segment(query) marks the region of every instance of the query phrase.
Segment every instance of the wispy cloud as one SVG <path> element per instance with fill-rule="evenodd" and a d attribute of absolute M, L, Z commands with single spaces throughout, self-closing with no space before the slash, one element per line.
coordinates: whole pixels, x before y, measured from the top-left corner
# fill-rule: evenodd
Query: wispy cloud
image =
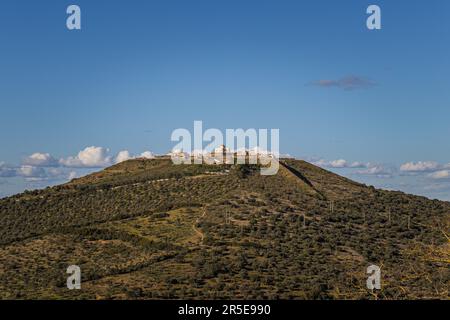
<path fill-rule="evenodd" d="M 119 163 L 132 159 L 140 158 L 151 159 L 155 157 L 155 156 L 152 152 L 148 151 L 146 151 L 142 153 L 139 155 L 133 155 L 127 150 L 122 150 L 124 151 L 120 151 L 115 158 L 115 163 Z"/>
<path fill-rule="evenodd" d="M 439 163 L 432 161 L 421 161 L 417 162 L 409 162 L 405 163 L 400 166 L 400 170 L 403 172 L 411 172 L 415 173 L 420 172 L 430 172 L 438 170 L 441 166 Z"/>
<path fill-rule="evenodd" d="M 109 155 L 109 148 L 91 146 L 82 150 L 75 156 L 70 156 L 66 158 L 60 158 L 59 160 L 48 153 L 38 152 L 32 154 L 24 158 L 21 164 L 17 165 L 10 165 L 0 161 L 0 178 L 22 178 L 28 182 L 34 182 L 71 180 L 76 177 L 78 177 L 80 173 L 89 169 L 102 168 L 113 164 L 122 162 L 130 159 L 141 158 L 154 158 L 154 154 L 150 151 L 146 151 L 138 155 L 132 155 L 129 151 L 125 150 L 121 151 L 115 156 Z"/>
<path fill-rule="evenodd" d="M 26 178 L 45 178 L 46 176 L 46 172 L 43 168 L 39 167 L 36 167 L 28 165 L 23 165 L 16 169 L 17 176 L 20 176 Z"/>
<path fill-rule="evenodd" d="M 325 168 L 338 169 L 361 169 L 356 171 L 351 174 L 358 175 L 373 176 L 381 178 L 389 178 L 393 177 L 396 170 L 393 168 L 384 166 L 384 165 L 367 162 L 367 163 L 356 161 L 348 161 L 344 159 L 333 160 L 329 161 L 322 159 L 311 161 L 315 165 Z"/>
<path fill-rule="evenodd" d="M 39 153 L 34 153 L 23 160 L 23 164 L 26 165 L 38 167 L 49 167 L 58 166 L 58 161 L 54 158 L 48 153 L 41 153 L 37 152 Z"/>
<path fill-rule="evenodd" d="M 428 174 L 428 177 L 433 179 L 438 180 L 450 179 L 450 170 L 442 170 L 438 171 Z"/>
<path fill-rule="evenodd" d="M 77 168 L 84 167 L 89 168 L 104 167 L 112 164 L 112 157 L 108 155 L 109 149 L 101 147 L 92 146 L 86 148 L 79 152 L 77 156 L 72 156 L 64 159 L 64 158 L 59 161 L 62 166 L 69 167 L 79 167 Z"/>
<path fill-rule="evenodd" d="M 47 168 L 40 166 L 25 165 L 13 166 L 7 165 L 3 163 L 0 163 L 0 178 L 13 178 L 18 177 L 23 178 L 27 181 L 36 181 L 55 180 L 59 180 L 64 179 L 69 175 L 64 168 L 48 167 Z"/>
<path fill-rule="evenodd" d="M 150 151 L 146 151 L 138 155 L 133 155 L 127 150 L 123 150 L 119 152 L 116 156 L 111 156 L 109 153 L 109 149 L 102 147 L 90 146 L 79 152 L 77 156 L 72 156 L 67 158 L 63 158 L 59 160 L 60 165 L 65 167 L 78 168 L 100 168 L 104 167 L 109 166 L 115 163 L 119 163 L 128 160 L 138 158 L 153 158 L 154 154 Z"/>
<path fill-rule="evenodd" d="M 387 163 L 367 162 L 350 161 L 343 159 L 331 160 L 327 160 L 320 157 L 302 157 L 302 159 L 318 166 L 325 168 L 354 180 L 387 190 L 400 190 L 408 193 L 422 195 L 427 197 L 450 201 L 450 163 L 441 163 L 434 161 L 429 161 L 405 162 L 401 166 Z"/>
<path fill-rule="evenodd" d="M 435 161 L 419 161 L 417 162 L 409 162 L 405 163 L 400 166 L 400 170 L 403 175 L 421 175 L 434 180 L 450 180 L 450 163 L 445 164 L 441 164 Z"/>
<path fill-rule="evenodd" d="M 378 164 L 379 165 L 369 165 L 366 169 L 357 171 L 356 174 L 360 175 L 364 175 L 373 176 L 380 178 L 392 178 L 394 175 L 394 170 L 391 168 L 386 167 Z"/>
<path fill-rule="evenodd" d="M 351 169 L 357 168 L 358 169 L 363 169 L 356 171 L 352 174 L 361 175 L 374 176 L 382 178 L 389 178 L 396 175 L 405 176 L 417 176 L 422 175 L 432 179 L 439 180 L 450 179 L 450 163 L 443 164 L 433 161 L 429 161 L 407 162 L 402 164 L 399 168 L 391 165 L 386 165 L 374 163 L 352 162 L 342 159 L 328 161 L 320 158 L 308 160 L 312 163 L 320 167 L 336 169 L 344 168 Z"/>
<path fill-rule="evenodd" d="M 312 161 L 312 163 L 318 166 L 326 168 L 366 168 L 371 165 L 369 163 L 355 162 L 350 162 L 344 159 L 340 159 L 328 161 L 323 159 L 318 159 L 320 160 L 316 160 Z"/>
<path fill-rule="evenodd" d="M 311 82 L 312 85 L 324 88 L 331 88 L 336 87 L 345 90 L 351 90 L 368 88 L 373 86 L 376 84 L 372 80 L 362 77 L 353 75 L 349 75 L 339 79 L 322 79 Z"/>
<path fill-rule="evenodd" d="M 15 168 L 12 167 L 8 165 L 3 162 L 0 162 L 0 177 L 4 177 L 4 178 L 8 177 L 12 177 L 16 176 L 16 172 Z"/>

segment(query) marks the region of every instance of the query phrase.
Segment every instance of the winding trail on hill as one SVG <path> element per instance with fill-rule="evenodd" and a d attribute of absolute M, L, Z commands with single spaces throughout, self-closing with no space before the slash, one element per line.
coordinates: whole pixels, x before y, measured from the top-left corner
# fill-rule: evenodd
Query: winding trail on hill
<path fill-rule="evenodd" d="M 195 220 L 192 226 L 192 230 L 193 229 L 195 233 L 199 235 L 201 240 L 200 241 L 200 245 L 204 245 L 203 243 L 204 237 L 205 237 L 203 232 L 195 226 L 200 222 L 201 219 L 205 217 L 206 213 L 206 208 L 203 208 L 203 212 L 202 215 Z"/>

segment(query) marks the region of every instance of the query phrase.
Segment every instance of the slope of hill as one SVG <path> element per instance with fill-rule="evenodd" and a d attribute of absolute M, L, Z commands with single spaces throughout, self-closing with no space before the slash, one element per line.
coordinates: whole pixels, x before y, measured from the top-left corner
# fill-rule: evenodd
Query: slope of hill
<path fill-rule="evenodd" d="M 278 174 L 274 176 L 260 176 L 255 165 L 188 165 L 174 166 L 169 159 L 142 160 L 138 159 L 121 163 L 96 173 L 60 186 L 25 193 L 0 200 L 0 298 L 102 299 L 211 298 L 359 299 L 364 298 L 393 299 L 432 298 L 449 299 L 450 275 L 450 204 L 397 192 L 378 190 L 352 181 L 300 160 L 283 160 Z M 366 268 L 373 263 L 382 269 L 382 290 L 373 292 L 366 289 Z M 66 267 L 77 264 L 82 270 L 82 290 L 66 289 Z"/>

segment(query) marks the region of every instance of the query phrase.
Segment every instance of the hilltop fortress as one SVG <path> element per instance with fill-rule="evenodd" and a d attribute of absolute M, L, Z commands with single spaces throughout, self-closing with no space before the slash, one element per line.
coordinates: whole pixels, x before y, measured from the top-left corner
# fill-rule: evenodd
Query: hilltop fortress
<path fill-rule="evenodd" d="M 211 165 L 230 164 L 261 164 L 261 175 L 273 175 L 277 173 L 279 167 L 278 158 L 278 154 L 272 153 L 257 147 L 248 150 L 246 149 L 241 149 L 234 151 L 232 151 L 224 145 L 220 145 L 211 152 L 201 151 L 193 151 L 191 154 L 182 150 L 174 150 L 165 156 L 171 158 L 174 164 L 206 164 Z"/>
<path fill-rule="evenodd" d="M 234 164 L 236 163 L 241 164 L 245 163 L 252 164 L 263 163 L 271 160 L 277 158 L 277 155 L 257 147 L 250 149 L 241 149 L 234 151 L 231 150 L 224 145 L 220 145 L 211 152 L 194 150 L 191 154 L 182 150 L 174 150 L 166 155 L 165 157 L 175 158 L 184 163 L 189 163 L 193 162 L 195 163 L 218 164 Z"/>

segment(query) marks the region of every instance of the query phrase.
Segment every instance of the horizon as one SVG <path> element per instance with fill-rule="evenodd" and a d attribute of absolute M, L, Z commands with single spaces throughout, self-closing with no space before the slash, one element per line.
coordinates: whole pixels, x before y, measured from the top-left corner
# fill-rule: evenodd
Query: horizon
<path fill-rule="evenodd" d="M 446 21 L 446 13 L 450 12 L 450 3 L 444 0 L 411 2 L 361 1 L 300 3 L 296 1 L 262 1 L 257 3 L 237 1 L 197 1 L 139 2 L 127 7 L 125 1 L 75 1 L 81 8 L 81 30 L 68 30 L 66 8 L 71 3 L 53 0 L 40 3 L 29 1 L 5 1 L 0 17 L 0 34 L 3 58 L 0 62 L 1 110 L 0 131 L 3 146 L 0 150 L 0 198 L 30 189 L 37 189 L 65 182 L 135 156 L 168 153 L 174 146 L 170 134 L 181 127 L 192 131 L 194 120 L 202 120 L 206 128 L 230 129 L 271 128 L 280 130 L 280 153 L 302 159 L 358 182 L 389 190 L 395 190 L 450 202 L 450 150 L 448 146 L 450 112 L 449 72 L 450 44 L 444 40 L 450 36 L 450 27 Z M 381 30 L 367 30 L 367 7 L 372 4 L 380 5 L 382 26 Z"/>

